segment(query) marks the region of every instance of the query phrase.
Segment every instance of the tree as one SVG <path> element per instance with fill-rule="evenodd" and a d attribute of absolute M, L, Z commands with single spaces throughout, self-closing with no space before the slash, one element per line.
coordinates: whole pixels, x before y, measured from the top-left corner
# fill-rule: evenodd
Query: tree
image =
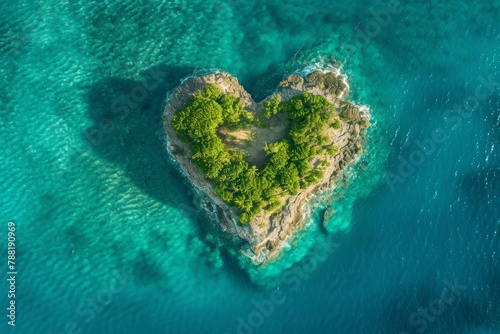
<path fill-rule="evenodd" d="M 280 111 L 281 95 L 273 94 L 270 100 L 265 102 L 264 105 L 264 115 L 266 118 L 270 118 L 271 116 L 275 115 Z"/>
<path fill-rule="evenodd" d="M 332 145 L 327 148 L 327 152 L 328 154 L 333 156 L 337 154 L 339 150 L 339 149 L 336 145 Z"/>
<path fill-rule="evenodd" d="M 203 96 L 209 99 L 213 100 L 217 100 L 223 93 L 222 89 L 213 84 L 209 84 L 205 85 L 201 94 Z"/>
<path fill-rule="evenodd" d="M 299 188 L 299 184 L 300 180 L 298 171 L 295 165 L 293 164 L 294 163 L 287 165 L 282 175 L 282 180 L 281 182 L 283 189 L 287 190 L 289 194 L 293 195 L 297 194 L 297 192 Z"/>
<path fill-rule="evenodd" d="M 335 119 L 332 124 L 332 127 L 335 129 L 340 129 L 341 127 L 341 123 L 339 119 Z"/>

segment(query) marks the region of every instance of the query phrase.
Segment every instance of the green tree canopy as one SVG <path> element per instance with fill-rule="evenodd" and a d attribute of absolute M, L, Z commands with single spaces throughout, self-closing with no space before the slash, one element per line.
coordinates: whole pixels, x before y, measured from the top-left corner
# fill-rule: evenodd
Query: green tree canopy
<path fill-rule="evenodd" d="M 208 84 L 182 108 L 174 114 L 171 125 L 180 138 L 190 144 L 193 163 L 197 165 L 207 178 L 213 183 L 216 194 L 227 203 L 239 211 L 239 218 L 242 223 L 250 222 L 253 217 L 264 209 L 270 212 L 280 207 L 282 202 L 281 197 L 287 194 L 295 195 L 301 187 L 305 187 L 317 181 L 323 176 L 325 164 L 321 163 L 319 168 L 313 168 L 310 162 L 318 156 L 318 152 L 332 155 L 337 154 L 339 148 L 328 143 L 328 137 L 324 134 L 329 125 L 337 129 L 340 125 L 334 106 L 321 96 L 316 96 L 306 92 L 294 97 L 287 102 L 281 102 L 281 95 L 273 95 L 271 99 L 264 104 L 264 116 L 268 118 L 279 113 L 290 120 L 290 130 L 286 138 L 278 142 L 266 144 L 264 148 L 269 161 L 262 170 L 245 162 L 245 153 L 229 149 L 216 134 L 220 126 L 239 127 L 259 124 L 254 122 L 254 116 L 243 107 L 237 97 L 224 93 L 218 86 Z"/>

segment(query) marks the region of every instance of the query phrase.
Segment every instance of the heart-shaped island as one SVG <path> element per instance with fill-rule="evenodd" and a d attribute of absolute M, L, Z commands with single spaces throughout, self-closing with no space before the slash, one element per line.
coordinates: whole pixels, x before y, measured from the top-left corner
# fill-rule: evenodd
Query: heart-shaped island
<path fill-rule="evenodd" d="M 316 193 L 333 188 L 334 177 L 362 152 L 360 131 L 369 126 L 367 110 L 346 100 L 349 95 L 349 88 L 344 77 L 338 73 L 316 71 L 304 77 L 293 74 L 280 83 L 276 93 L 257 104 L 235 78 L 226 73 L 220 73 L 188 78 L 171 94 L 164 113 L 164 127 L 167 137 L 167 148 L 191 183 L 210 198 L 222 229 L 231 234 L 247 241 L 255 262 L 261 263 L 276 256 L 287 238 L 307 221 L 303 206 Z"/>

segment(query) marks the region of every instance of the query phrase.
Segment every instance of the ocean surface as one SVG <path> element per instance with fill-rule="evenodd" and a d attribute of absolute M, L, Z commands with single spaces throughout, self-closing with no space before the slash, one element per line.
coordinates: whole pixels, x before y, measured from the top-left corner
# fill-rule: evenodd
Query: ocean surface
<path fill-rule="evenodd" d="M 84 0 L 0 0 L 0 298 L 0 333 L 37 334 L 155 334 L 242 333 L 246 334 L 417 333 L 499 334 L 500 324 L 500 0 L 411 1 L 320 0 L 191 0 Z M 372 125 L 365 135 L 364 154 L 339 177 L 337 189 L 311 202 L 307 228 L 299 233 L 281 258 L 265 268 L 255 267 L 248 258 L 223 241 L 216 223 L 200 208 L 200 197 L 168 157 L 160 118 L 169 93 L 187 76 L 222 71 L 231 72 L 258 101 L 271 93 L 287 74 L 340 67 L 349 78 L 352 100 L 370 107 Z M 7 227 L 11 221 L 16 223 L 16 327 L 8 325 Z M 322 222 L 323 212 L 331 205 L 336 212 L 330 222 Z"/>

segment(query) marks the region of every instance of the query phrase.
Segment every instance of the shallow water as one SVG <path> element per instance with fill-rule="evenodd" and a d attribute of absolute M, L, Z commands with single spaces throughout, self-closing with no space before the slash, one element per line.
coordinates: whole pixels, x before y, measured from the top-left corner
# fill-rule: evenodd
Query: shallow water
<path fill-rule="evenodd" d="M 500 235 L 500 158 L 498 153 L 500 112 L 500 3 L 496 1 L 402 1 L 392 8 L 385 1 L 245 1 L 239 0 L 197 1 L 48 1 L 1 1 L 0 36 L 0 153 L 3 167 L 0 172 L 0 222 L 13 221 L 17 223 L 17 329 L 9 328 L 5 316 L 1 332 L 36 333 L 343 333 L 500 333 Z M 194 191 L 166 155 L 161 124 L 161 113 L 167 94 L 185 77 L 220 70 L 232 73 L 257 100 L 267 96 L 287 73 L 328 66 L 332 57 L 339 60 L 350 79 L 351 99 L 370 106 L 373 126 L 368 130 L 364 154 L 338 182 L 344 186 L 331 193 L 326 205 L 333 205 L 336 214 L 325 230 L 319 227 L 322 205 L 313 213 L 308 229 L 295 240 L 280 260 L 264 268 L 256 268 L 243 256 L 222 246 L 216 227 L 201 210 Z M 458 281 L 460 295 L 433 316 L 414 315 L 421 308 L 429 308 L 453 280 Z M 0 291 L 9 291 L 5 280 Z M 0 246 L 5 255 L 6 240 Z"/>

